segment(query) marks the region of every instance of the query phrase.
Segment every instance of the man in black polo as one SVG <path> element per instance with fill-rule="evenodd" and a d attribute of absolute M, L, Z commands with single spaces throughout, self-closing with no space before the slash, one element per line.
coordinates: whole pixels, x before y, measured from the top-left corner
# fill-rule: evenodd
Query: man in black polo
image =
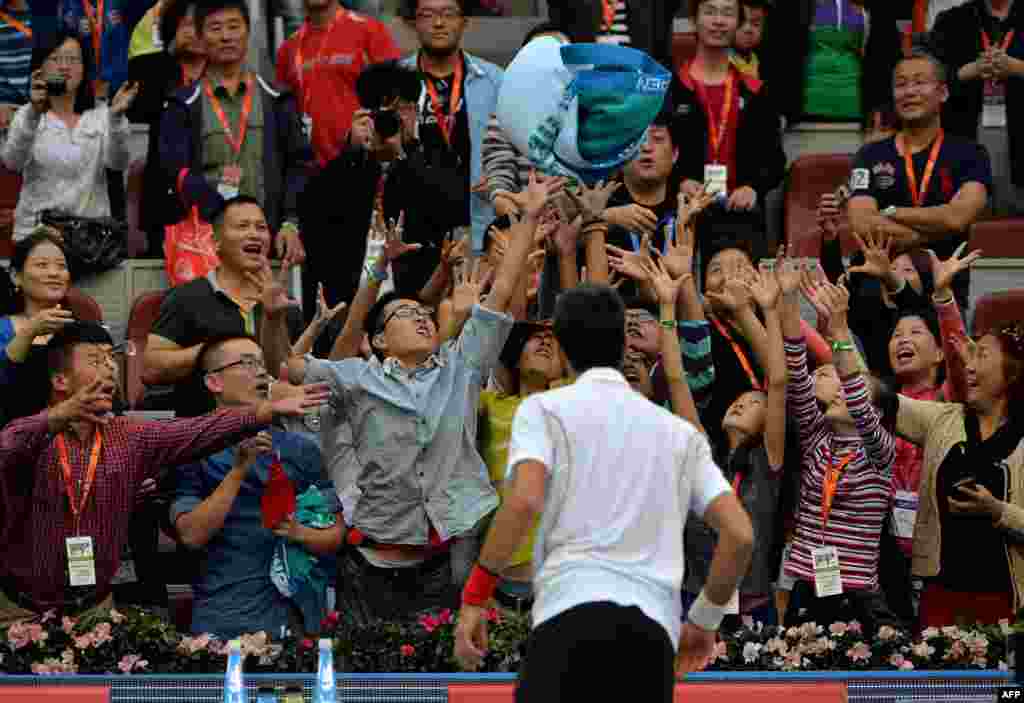
<path fill-rule="evenodd" d="M 896 65 L 893 82 L 894 103 L 902 128 L 895 136 L 863 146 L 855 158 L 850 180 L 849 216 L 853 231 L 863 234 L 879 228 L 893 237 L 897 253 L 920 247 L 932 248 L 941 259 L 948 258 L 965 239 L 968 230 L 985 208 L 992 184 L 991 166 L 987 151 L 977 143 L 945 133 L 941 124 L 941 110 L 949 95 L 944 66 L 931 55 L 917 50 Z M 969 277 L 967 269 L 954 278 L 954 294 L 961 309 L 966 309 L 969 299 Z"/>
<path fill-rule="evenodd" d="M 253 197 L 239 196 L 227 201 L 213 223 L 220 266 L 206 276 L 172 289 L 164 300 L 158 318 L 149 334 L 143 360 L 143 381 L 149 386 L 172 386 L 170 407 L 179 415 L 190 416 L 206 411 L 204 395 L 193 374 L 197 357 L 204 342 L 225 335 L 251 335 L 259 337 L 261 316 L 260 300 L 265 288 L 271 235 L 262 207 Z M 293 341 L 301 331 L 301 315 L 296 307 L 288 320 Z M 147 399 L 148 407 L 167 407 Z"/>

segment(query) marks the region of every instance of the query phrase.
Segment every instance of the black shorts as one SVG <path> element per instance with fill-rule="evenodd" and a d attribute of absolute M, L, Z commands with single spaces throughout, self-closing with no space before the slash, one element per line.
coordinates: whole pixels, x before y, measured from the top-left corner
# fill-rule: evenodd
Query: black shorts
<path fill-rule="evenodd" d="M 516 703 L 553 703 L 575 701 L 585 697 L 596 676 L 601 676 L 602 700 L 631 700 L 657 703 L 673 701 L 675 653 L 668 632 L 636 607 L 627 607 L 608 602 L 596 602 L 576 606 L 544 622 L 532 631 L 527 646 L 526 658 L 520 670 L 516 691 Z"/>

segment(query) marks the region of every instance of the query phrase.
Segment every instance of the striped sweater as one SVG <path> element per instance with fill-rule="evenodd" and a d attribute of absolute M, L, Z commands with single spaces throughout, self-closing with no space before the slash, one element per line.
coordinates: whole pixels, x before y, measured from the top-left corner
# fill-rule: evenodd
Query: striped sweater
<path fill-rule="evenodd" d="M 0 103 L 21 105 L 28 102 L 29 89 L 30 65 L 33 45 L 32 40 L 13 25 L 0 19 Z M 21 23 L 31 28 L 32 22 L 31 12 L 14 12 L 7 8 L 3 8 L 5 12 Z"/>
<path fill-rule="evenodd" d="M 808 374 L 806 348 L 803 339 L 787 339 L 785 344 L 788 373 L 787 399 L 789 412 L 798 422 L 802 468 L 796 530 L 793 545 L 785 564 L 786 575 L 814 583 L 811 550 L 824 545 L 837 547 L 844 591 L 859 590 L 874 590 L 878 584 L 879 544 L 883 522 L 890 505 L 894 439 L 881 425 L 879 412 L 871 405 L 866 383 L 860 374 L 842 379 L 842 388 L 849 411 L 856 424 L 857 436 L 841 437 L 834 434 L 817 404 L 812 380 Z M 849 452 L 855 452 L 855 456 L 841 473 L 825 533 L 822 527 L 822 496 L 825 475 L 830 459 L 836 463 Z"/>
<path fill-rule="evenodd" d="M 505 191 L 511 193 L 517 193 L 526 188 L 532 166 L 531 161 L 512 144 L 500 126 L 496 115 L 492 115 L 487 127 L 482 147 L 482 164 L 489 195 L 492 201 L 496 191 Z"/>

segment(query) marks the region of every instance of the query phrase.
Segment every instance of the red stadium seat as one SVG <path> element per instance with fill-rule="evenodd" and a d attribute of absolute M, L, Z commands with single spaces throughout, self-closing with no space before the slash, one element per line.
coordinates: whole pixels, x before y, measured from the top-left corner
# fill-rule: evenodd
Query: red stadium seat
<path fill-rule="evenodd" d="M 999 324 L 1016 321 L 1024 321 L 1024 289 L 1013 289 L 983 295 L 976 301 L 972 330 L 975 335 L 983 334 Z"/>
<path fill-rule="evenodd" d="M 970 249 L 982 249 L 985 257 L 1002 258 L 1024 258 L 1024 218 L 1006 218 L 983 221 L 972 226 L 970 233 Z"/>
<path fill-rule="evenodd" d="M 784 205 L 784 222 L 785 242 L 795 244 L 795 256 L 820 256 L 820 234 L 817 223 L 817 206 L 821 195 L 834 190 L 848 180 L 852 159 L 850 154 L 813 154 L 800 157 L 791 165 L 787 181 Z M 844 232 L 844 251 L 850 251 L 849 235 Z"/>
<path fill-rule="evenodd" d="M 126 358 L 125 372 L 126 382 L 126 399 L 130 408 L 135 408 L 141 400 L 144 390 L 142 379 L 142 359 L 149 333 L 159 314 L 160 307 L 167 291 L 149 291 L 138 296 L 133 303 L 128 320 L 126 338 L 134 344 L 135 354 Z"/>
<path fill-rule="evenodd" d="M 21 178 L 19 174 L 8 170 L 0 165 L 0 258 L 8 259 L 13 253 L 13 215 L 19 196 L 21 185 Z"/>
<path fill-rule="evenodd" d="M 67 293 L 66 300 L 75 318 L 82 321 L 91 322 L 103 322 L 102 310 L 99 305 L 92 297 L 80 290 L 74 287 L 70 287 Z"/>

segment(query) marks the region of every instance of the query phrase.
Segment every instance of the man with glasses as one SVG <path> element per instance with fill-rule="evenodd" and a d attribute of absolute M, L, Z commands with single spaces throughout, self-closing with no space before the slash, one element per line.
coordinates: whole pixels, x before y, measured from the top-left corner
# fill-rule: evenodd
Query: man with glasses
<path fill-rule="evenodd" d="M 434 230 L 424 232 L 425 240 L 412 235 L 411 240 L 429 245 L 422 251 L 400 262 L 394 274 L 403 290 L 418 290 L 428 280 L 438 261 L 441 240 L 446 232 L 456 227 L 471 225 L 474 251 L 482 251 L 486 227 L 495 218 L 482 169 L 482 149 L 488 121 L 495 111 L 503 74 L 502 68 L 461 50 L 462 39 L 469 20 L 465 16 L 468 4 L 465 0 L 403 0 L 403 15 L 414 27 L 420 46 L 420 50 L 402 60 L 402 66 L 418 69 L 422 83 L 418 104 L 419 138 L 426 162 L 436 165 L 431 175 L 451 195 L 442 212 L 432 213 Z M 415 217 L 425 217 L 427 212 L 419 212 L 407 223 L 411 229 L 416 229 Z"/>
<path fill-rule="evenodd" d="M 0 492 L 6 507 L 0 527 L 0 541 L 6 557 L 0 565 L 0 625 L 37 616 L 51 609 L 74 617 L 99 606 L 111 607 L 111 582 L 117 572 L 137 494 L 144 480 L 155 479 L 164 468 L 180 466 L 252 436 L 279 416 L 300 416 L 327 400 L 323 388 L 305 388 L 273 403 L 263 399 L 194 419 L 147 422 L 110 416 L 116 384 L 109 332 L 96 323 L 76 322 L 57 332 L 47 345 L 51 392 L 49 407 L 41 413 L 12 421 L 0 433 Z"/>
<path fill-rule="evenodd" d="M 271 579 L 271 564 L 283 544 L 314 556 L 332 554 L 341 546 L 343 524 L 333 484 L 323 479 L 323 464 L 318 446 L 308 437 L 273 427 L 259 435 L 183 468 L 170 514 L 182 543 L 200 552 L 205 566 L 193 588 L 196 596 L 192 619 L 193 633 L 212 633 L 225 639 L 263 630 L 276 639 L 290 629 L 295 633 L 315 631 L 324 614 L 328 570 L 318 562 L 304 594 L 287 599 Z M 202 346 L 197 362 L 206 390 L 220 409 L 250 406 L 267 397 L 271 382 L 260 347 L 251 336 L 230 336 L 211 340 Z M 270 528 L 264 524 L 261 507 L 276 460 L 292 484 L 297 497 L 313 487 L 319 496 L 320 526 L 306 526 L 289 518 Z"/>
<path fill-rule="evenodd" d="M 965 239 L 968 230 L 985 208 L 992 184 L 991 166 L 986 150 L 974 142 L 947 133 L 942 129 L 941 110 L 949 96 L 945 68 L 938 60 L 923 51 L 917 50 L 896 65 L 893 81 L 894 104 L 902 127 L 895 136 L 863 146 L 855 157 L 850 179 L 851 198 L 848 205 L 851 228 L 862 236 L 880 230 L 893 239 L 894 255 L 920 247 L 932 248 L 941 259 L 948 258 Z M 954 278 L 954 294 L 961 309 L 966 309 L 969 301 L 969 271 L 965 270 Z"/>
<path fill-rule="evenodd" d="M 562 185 L 560 179 L 532 179 L 526 192 L 523 221 L 513 227 L 509 245 L 486 301 L 474 307 L 458 338 L 441 346 L 433 312 L 417 300 L 394 292 L 381 296 L 366 314 L 354 302 L 348 325 L 365 324 L 374 356 L 368 361 L 354 358 L 332 361 L 292 356 L 289 364 L 292 380 L 326 381 L 332 389 L 331 412 L 322 429 L 326 463 L 333 468 L 340 450 L 335 441 L 343 421 L 350 428 L 358 462 L 352 482 L 360 493 L 346 519 L 350 529 L 347 548 L 339 559 L 339 610 L 362 622 L 406 617 L 426 608 L 456 604 L 457 592 L 472 563 L 483 520 L 497 505 L 498 499 L 476 446 L 477 400 L 497 361 L 514 321 L 505 313 L 520 281 L 543 208 Z M 359 295 L 380 285 L 387 276 L 388 255 L 375 262 Z"/>

